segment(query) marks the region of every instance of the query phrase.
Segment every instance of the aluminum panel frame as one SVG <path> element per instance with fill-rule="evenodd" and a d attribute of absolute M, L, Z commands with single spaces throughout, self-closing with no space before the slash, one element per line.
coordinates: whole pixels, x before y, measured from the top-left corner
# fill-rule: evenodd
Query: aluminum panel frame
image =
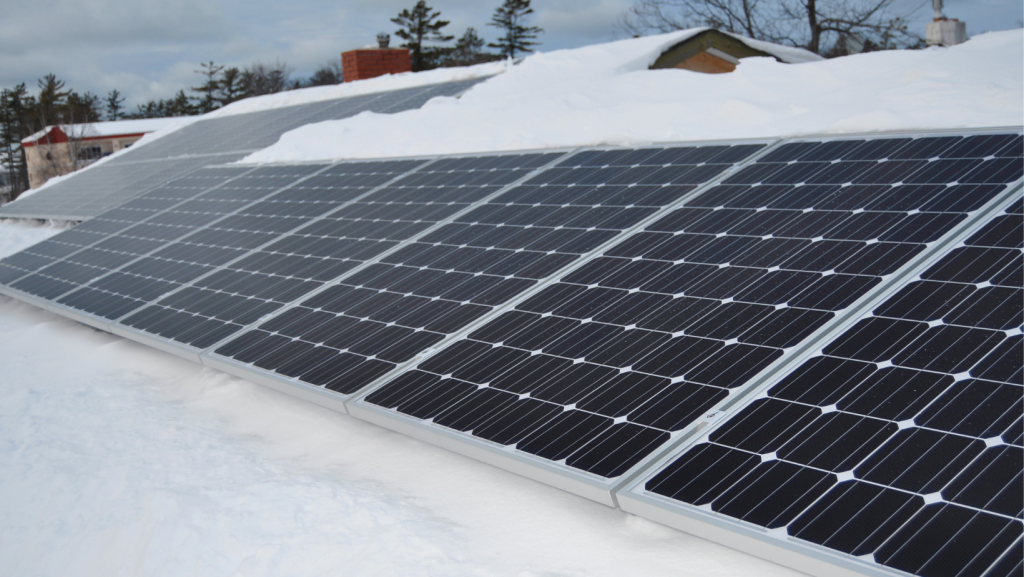
<path fill-rule="evenodd" d="M 265 387 L 324 407 L 346 415 L 350 414 L 344 402 L 344 395 L 316 386 L 293 379 L 288 379 L 269 372 L 255 369 L 251 366 L 218 355 L 214 356 L 205 354 L 201 354 L 198 361 L 203 365 L 246 380 Z"/>

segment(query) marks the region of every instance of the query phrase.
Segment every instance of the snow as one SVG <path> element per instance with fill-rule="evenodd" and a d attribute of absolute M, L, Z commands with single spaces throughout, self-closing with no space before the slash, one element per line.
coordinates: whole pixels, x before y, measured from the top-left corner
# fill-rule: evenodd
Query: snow
<path fill-rule="evenodd" d="M 532 55 L 506 71 L 476 85 L 459 98 L 438 97 L 419 109 L 393 114 L 363 113 L 353 117 L 307 125 L 284 134 L 276 144 L 248 156 L 242 162 L 257 163 L 387 157 L 649 143 L 933 129 L 1020 126 L 1024 120 L 1024 34 L 1020 29 L 981 35 L 961 45 L 947 48 L 877 52 L 829 60 L 786 65 L 771 58 L 744 58 L 733 73 L 710 75 L 681 70 L 648 70 L 648 66 L 666 49 L 695 32 L 686 31 Z"/>
<path fill-rule="evenodd" d="M 652 575 L 797 577 L 792 571 L 517 476 L 357 420 L 79 324 L 0 296 L 0 348 L 3 352 L 3 393 L 0 397 L 0 574 L 44 576 L 216 576 L 277 575 L 514 576 L 527 577 Z M 52 228 L 0 222 L 0 258 L 58 231 Z"/>
<path fill-rule="evenodd" d="M 70 227 L 63 225 L 56 225 L 52 223 L 43 223 L 33 220 L 5 220 L 0 222 L 0 258 L 13 254 L 55 235 Z"/>
<path fill-rule="evenodd" d="M 752 48 L 772 55 L 789 64 L 796 64 L 800 63 L 822 61 L 824 58 L 814 53 L 802 48 L 781 45 L 764 41 L 758 40 L 727 32 L 725 33 L 740 40 Z"/>
<path fill-rule="evenodd" d="M 86 138 L 108 137 L 146 133 L 154 132 L 161 129 L 178 125 L 178 118 L 148 118 L 139 119 L 98 122 L 81 125 L 62 125 L 61 129 L 68 134 L 73 134 Z M 49 133 L 55 127 L 47 126 L 46 128 L 33 134 L 26 138 L 22 139 L 21 143 L 32 143 Z"/>

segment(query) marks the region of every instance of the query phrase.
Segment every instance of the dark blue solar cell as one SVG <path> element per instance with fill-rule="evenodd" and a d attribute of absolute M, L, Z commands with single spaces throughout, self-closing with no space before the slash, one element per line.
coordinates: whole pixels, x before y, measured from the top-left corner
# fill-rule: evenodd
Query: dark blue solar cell
<path fill-rule="evenodd" d="M 689 450 L 646 483 L 647 490 L 693 505 L 712 503 L 715 511 L 769 528 L 785 525 L 789 535 L 854 556 L 871 555 L 878 564 L 919 575 L 986 575 L 1018 570 L 1024 493 L 1021 401 L 1022 397 L 1021 284 L 1003 271 L 1019 269 L 1022 259 L 1019 234 L 1022 218 L 1019 198 L 957 247 L 870 313 L 768 391 L 768 398 L 752 402 L 711 434 L 709 443 Z M 802 491 L 823 495 L 792 518 L 772 505 L 776 493 L 799 499 Z M 827 471 L 839 483 L 824 491 L 810 480 L 792 489 L 797 469 L 813 476 Z M 768 474 L 775 458 L 794 470 L 775 479 Z M 726 484 L 731 496 L 756 495 L 736 505 L 724 506 Z M 971 146 L 990 152 L 1002 144 L 973 139 Z"/>

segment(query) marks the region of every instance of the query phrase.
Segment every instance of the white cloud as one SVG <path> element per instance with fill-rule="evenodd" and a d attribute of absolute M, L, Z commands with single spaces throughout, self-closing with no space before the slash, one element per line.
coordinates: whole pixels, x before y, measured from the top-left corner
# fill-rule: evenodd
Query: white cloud
<path fill-rule="evenodd" d="M 230 20 L 212 5 L 195 0 L 48 0 L 41 2 L 19 2 L 13 10 L 8 9 L 0 23 L 0 51 L 5 55 L 22 55 L 59 48 L 87 48 L 135 45 L 151 46 L 160 44 L 202 41 L 215 41 L 229 32 Z"/>

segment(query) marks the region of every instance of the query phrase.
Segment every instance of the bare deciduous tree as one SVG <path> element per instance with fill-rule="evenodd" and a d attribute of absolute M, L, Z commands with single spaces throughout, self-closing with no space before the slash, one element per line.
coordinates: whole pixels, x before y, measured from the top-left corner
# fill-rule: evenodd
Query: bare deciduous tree
<path fill-rule="evenodd" d="M 632 36 L 702 26 L 706 26 L 760 40 L 801 47 L 824 55 L 848 37 L 857 37 L 877 49 L 884 49 L 921 45 L 921 37 L 908 31 L 907 22 L 912 13 L 920 9 L 921 5 L 905 13 L 896 13 L 894 7 L 895 0 L 640 0 L 619 18 L 618 28 Z"/>
<path fill-rule="evenodd" d="M 332 59 L 318 67 L 307 81 L 302 86 L 324 86 L 340 84 L 343 80 L 343 69 L 340 60 Z"/>
<path fill-rule="evenodd" d="M 289 80 L 293 69 L 283 62 L 278 61 L 273 65 L 267 65 L 260 62 L 245 67 L 240 76 L 240 83 L 246 96 L 256 96 L 280 92 L 292 88 Z"/>

